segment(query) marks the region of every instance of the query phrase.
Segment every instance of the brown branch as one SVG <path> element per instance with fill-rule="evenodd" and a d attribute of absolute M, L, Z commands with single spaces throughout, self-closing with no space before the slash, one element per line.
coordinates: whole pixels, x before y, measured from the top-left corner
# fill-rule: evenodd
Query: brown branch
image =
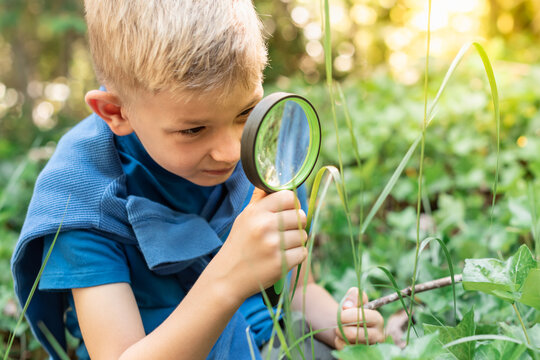
<path fill-rule="evenodd" d="M 438 279 L 415 285 L 415 294 L 422 292 L 439 288 L 451 285 L 452 281 L 450 276 L 444 278 Z M 395 292 L 391 294 L 374 300 L 373 300 L 363 306 L 366 309 L 376 309 L 382 306 L 395 301 L 399 299 L 399 295 Z M 407 297 L 411 295 L 411 288 L 410 286 L 400 291 L 402 297 Z M 458 274 L 454 275 L 454 279 L 455 283 L 462 282 L 462 274 Z"/>

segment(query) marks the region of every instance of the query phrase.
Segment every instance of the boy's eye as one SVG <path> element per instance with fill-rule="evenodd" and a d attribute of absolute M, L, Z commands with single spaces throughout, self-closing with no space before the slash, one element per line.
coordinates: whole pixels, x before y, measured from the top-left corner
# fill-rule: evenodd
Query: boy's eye
<path fill-rule="evenodd" d="M 204 126 L 199 126 L 201 127 L 190 128 L 192 129 L 179 130 L 178 133 L 189 136 L 193 136 L 196 135 L 201 132 L 204 128 Z"/>
<path fill-rule="evenodd" d="M 251 108 L 244 110 L 241 114 L 240 112 L 239 116 L 244 116 L 249 115 L 249 114 L 253 109 L 255 107 L 251 107 Z"/>

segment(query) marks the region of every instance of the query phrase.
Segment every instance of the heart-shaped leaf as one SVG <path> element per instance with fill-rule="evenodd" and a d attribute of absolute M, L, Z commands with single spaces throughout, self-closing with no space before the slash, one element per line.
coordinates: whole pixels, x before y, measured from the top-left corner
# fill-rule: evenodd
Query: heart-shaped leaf
<path fill-rule="evenodd" d="M 531 270 L 526 278 L 522 287 L 522 293 L 521 297 L 519 301 L 524 304 L 535 308 L 540 311 L 540 269 L 536 268 Z"/>
<path fill-rule="evenodd" d="M 439 332 L 439 338 L 442 343 L 445 344 L 463 337 L 471 336 L 475 335 L 475 331 L 476 327 L 474 319 L 474 310 L 471 309 L 467 314 L 465 314 L 461 322 L 455 327 L 438 326 L 434 325 L 426 324 L 423 325 L 425 333 L 432 333 Z M 461 344 L 449 348 L 450 352 L 455 355 L 458 360 L 470 360 L 474 359 L 475 349 L 475 342 L 469 342 Z"/>
<path fill-rule="evenodd" d="M 515 254 L 506 261 L 502 261 L 497 259 L 469 259 L 465 260 L 465 266 L 463 272 L 463 286 L 465 290 L 475 290 L 484 292 L 498 297 L 504 300 L 512 303 L 518 301 L 531 306 L 540 306 L 538 291 L 539 287 L 536 272 L 531 271 L 536 269 L 536 261 L 528 247 L 526 245 L 522 245 Z"/>

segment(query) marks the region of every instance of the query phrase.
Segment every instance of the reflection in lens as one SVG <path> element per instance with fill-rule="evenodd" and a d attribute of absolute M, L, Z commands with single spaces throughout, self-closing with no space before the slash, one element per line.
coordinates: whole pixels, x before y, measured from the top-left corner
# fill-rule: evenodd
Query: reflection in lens
<path fill-rule="evenodd" d="M 257 137 L 255 148 L 256 160 L 259 173 L 268 185 L 276 187 L 284 185 L 292 181 L 304 163 L 308 152 L 310 137 L 309 124 L 305 113 L 301 106 L 296 102 L 292 100 L 286 100 L 277 104 L 269 111 L 261 125 Z"/>

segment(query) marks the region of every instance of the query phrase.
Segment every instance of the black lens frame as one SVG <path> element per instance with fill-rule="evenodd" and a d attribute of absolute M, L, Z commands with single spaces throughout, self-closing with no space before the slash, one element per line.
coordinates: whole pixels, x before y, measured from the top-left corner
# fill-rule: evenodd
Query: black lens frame
<path fill-rule="evenodd" d="M 255 150 L 257 135 L 261 125 L 265 117 L 275 105 L 286 99 L 300 99 L 309 105 L 312 109 L 317 119 L 318 134 L 321 134 L 320 121 L 317 113 L 313 105 L 305 98 L 299 95 L 283 92 L 277 92 L 264 97 L 254 108 L 250 114 L 244 128 L 241 140 L 241 159 L 243 168 L 246 175 L 252 184 L 268 193 L 276 192 L 277 190 L 270 187 L 262 180 L 258 172 L 256 163 Z M 312 168 L 305 172 L 304 177 L 297 182 L 298 186 L 304 182 L 310 175 L 316 162 L 320 152 L 321 141 L 318 141 L 317 153 Z"/>

